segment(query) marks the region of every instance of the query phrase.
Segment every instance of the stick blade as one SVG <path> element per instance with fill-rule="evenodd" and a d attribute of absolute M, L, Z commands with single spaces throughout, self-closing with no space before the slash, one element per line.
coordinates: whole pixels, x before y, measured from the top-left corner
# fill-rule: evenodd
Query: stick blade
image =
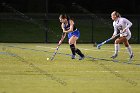
<path fill-rule="evenodd" d="M 97 49 L 101 49 L 101 44 L 98 44 L 97 47 Z"/>

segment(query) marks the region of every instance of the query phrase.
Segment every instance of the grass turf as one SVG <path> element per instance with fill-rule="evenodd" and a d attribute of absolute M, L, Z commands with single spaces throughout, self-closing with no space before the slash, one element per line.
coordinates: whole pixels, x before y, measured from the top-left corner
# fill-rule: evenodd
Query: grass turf
<path fill-rule="evenodd" d="M 139 50 L 140 44 L 133 44 L 132 46 L 135 56 L 131 64 L 126 63 L 128 60 L 128 54 L 124 46 L 121 44 L 121 49 L 117 58 L 118 62 L 113 62 L 109 57 L 113 54 L 114 48 L 113 44 L 106 44 L 99 50 L 91 44 L 78 44 L 77 47 L 79 47 L 86 56 L 84 60 L 79 61 L 78 59 L 72 60 L 68 54 L 70 54 L 70 50 L 68 44 L 62 44 L 59 49 L 58 53 L 53 61 L 48 60 L 46 59 L 51 57 L 56 47 L 56 44 L 45 44 L 33 43 L 35 44 L 27 43 L 28 44 L 20 43 L 1 43 L 0 46 L 0 93 L 140 93 L 140 66 L 140 60 L 139 56 L 140 54 Z M 106 59 L 104 60 L 94 60 L 88 56 L 92 57 Z"/>

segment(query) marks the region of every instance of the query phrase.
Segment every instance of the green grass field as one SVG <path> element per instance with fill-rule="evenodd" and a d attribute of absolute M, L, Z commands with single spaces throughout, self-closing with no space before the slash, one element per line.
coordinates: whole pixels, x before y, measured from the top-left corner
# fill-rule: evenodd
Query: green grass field
<path fill-rule="evenodd" d="M 86 57 L 84 60 L 79 61 L 77 55 L 77 59 L 73 60 L 69 57 L 70 51 L 68 44 L 62 44 L 59 49 L 58 53 L 53 61 L 46 60 L 52 56 L 55 49 L 57 47 L 56 44 L 48 44 L 32 43 L 34 44 L 28 43 L 1 43 L 0 46 L 0 93 L 140 93 L 140 51 L 140 44 L 132 44 L 133 51 L 135 56 L 131 64 L 126 63 L 129 57 L 127 51 L 123 45 L 121 45 L 121 49 L 117 58 L 118 62 L 113 62 L 109 57 L 113 54 L 114 48 L 114 44 L 106 44 L 99 50 L 91 44 L 78 44 L 77 47 L 82 50 Z M 89 58 L 88 55 L 97 59 L 93 61 L 93 58 Z"/>

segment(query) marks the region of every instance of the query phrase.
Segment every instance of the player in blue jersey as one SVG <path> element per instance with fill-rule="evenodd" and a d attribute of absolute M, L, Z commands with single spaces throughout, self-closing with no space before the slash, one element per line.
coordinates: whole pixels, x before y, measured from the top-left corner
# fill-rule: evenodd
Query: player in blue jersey
<path fill-rule="evenodd" d="M 61 14 L 59 17 L 60 22 L 62 23 L 61 26 L 62 29 L 64 33 L 68 33 L 68 37 L 69 41 L 68 40 L 72 54 L 71 58 L 74 59 L 75 59 L 76 55 L 75 57 L 76 53 L 79 55 L 79 60 L 85 59 L 83 58 L 85 57 L 84 54 L 77 48 L 76 47 L 76 42 L 80 36 L 80 32 L 79 31 L 75 26 L 74 21 L 66 15 L 64 14 L 65 15 Z"/>

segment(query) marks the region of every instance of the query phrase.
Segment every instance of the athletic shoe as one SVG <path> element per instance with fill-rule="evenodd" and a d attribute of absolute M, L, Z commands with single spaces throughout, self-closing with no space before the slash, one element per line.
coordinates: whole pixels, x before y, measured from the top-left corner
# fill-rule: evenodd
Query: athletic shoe
<path fill-rule="evenodd" d="M 130 56 L 128 63 L 132 63 L 132 60 L 134 56 L 133 52 Z"/>
<path fill-rule="evenodd" d="M 79 56 L 79 60 L 83 60 L 85 58 L 84 54 L 83 56 Z"/>
<path fill-rule="evenodd" d="M 130 56 L 130 60 L 132 60 L 134 56 L 133 52 Z"/>
<path fill-rule="evenodd" d="M 72 54 L 71 59 L 75 59 L 75 57 L 77 56 L 73 55 Z"/>
<path fill-rule="evenodd" d="M 118 55 L 119 54 L 114 54 L 111 58 L 115 59 Z"/>

